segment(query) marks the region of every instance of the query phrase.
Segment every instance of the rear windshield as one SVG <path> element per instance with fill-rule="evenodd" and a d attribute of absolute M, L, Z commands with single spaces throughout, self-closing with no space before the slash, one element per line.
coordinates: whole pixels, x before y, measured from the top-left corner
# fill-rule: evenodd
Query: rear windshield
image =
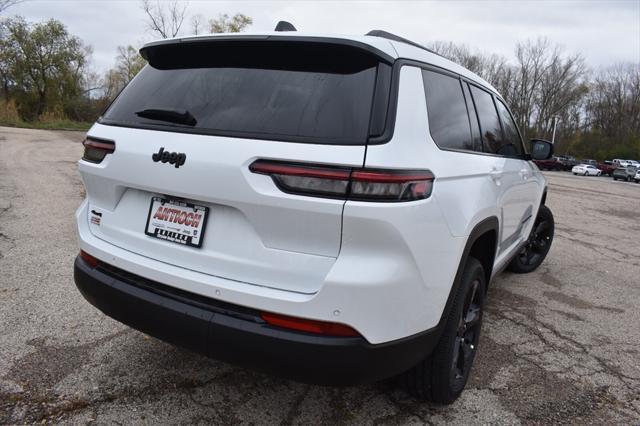
<path fill-rule="evenodd" d="M 368 54 L 350 54 L 342 47 L 338 49 L 325 48 L 320 50 L 320 56 L 310 57 L 319 50 L 308 51 L 282 47 L 273 51 L 267 59 L 263 51 L 258 57 L 254 48 L 240 46 L 231 52 L 203 48 L 198 52 L 183 52 L 192 56 L 184 61 L 177 61 L 175 52 L 165 52 L 173 55 L 170 63 L 152 60 L 127 87 L 105 113 L 100 122 L 104 124 L 239 137 L 290 141 L 351 144 L 365 144 L 369 133 L 369 126 L 379 61 Z M 140 113 L 146 110 L 168 112 L 196 119 L 189 121 L 167 119 L 166 115 Z M 200 62 L 192 58 L 213 55 L 219 59 Z M 230 59 L 223 58 L 228 52 Z"/>

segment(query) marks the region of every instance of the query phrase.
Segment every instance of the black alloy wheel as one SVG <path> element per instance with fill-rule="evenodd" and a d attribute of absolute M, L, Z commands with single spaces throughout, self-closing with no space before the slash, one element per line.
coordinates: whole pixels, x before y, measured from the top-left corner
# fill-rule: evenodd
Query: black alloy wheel
<path fill-rule="evenodd" d="M 455 341 L 454 354 L 450 373 L 454 392 L 462 390 L 468 378 L 472 366 L 479 340 L 482 312 L 482 296 L 478 291 L 480 284 L 480 279 L 475 279 L 471 284 L 471 290 L 467 294 L 459 320 Z"/>
<path fill-rule="evenodd" d="M 446 320 L 442 334 L 432 353 L 426 355 L 425 359 L 410 370 L 404 373 L 405 384 L 409 393 L 421 400 L 434 402 L 442 404 L 451 404 L 460 396 L 470 376 L 480 337 L 484 303 L 486 292 L 486 275 L 481 262 L 472 257 L 468 257 L 465 263 L 459 287 L 456 291 L 454 300 L 446 315 Z"/>
<path fill-rule="evenodd" d="M 554 232 L 554 220 L 553 215 L 549 208 L 543 205 L 540 208 L 528 240 L 522 249 L 514 258 L 509 266 L 509 270 L 518 273 L 526 273 L 531 272 L 536 269 L 545 259 L 550 249 L 553 240 Z"/>

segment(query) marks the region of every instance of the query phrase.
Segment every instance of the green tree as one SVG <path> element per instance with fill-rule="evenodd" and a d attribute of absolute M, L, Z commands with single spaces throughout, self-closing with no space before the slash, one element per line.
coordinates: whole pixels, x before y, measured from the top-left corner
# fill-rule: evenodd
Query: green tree
<path fill-rule="evenodd" d="M 209 22 L 211 33 L 235 33 L 244 31 L 249 26 L 253 23 L 252 18 L 241 13 L 237 13 L 231 17 L 227 14 L 222 14 L 216 19 L 211 19 Z"/>
<path fill-rule="evenodd" d="M 84 94 L 84 74 L 91 48 L 85 46 L 80 39 L 70 34 L 62 23 L 53 19 L 40 23 L 28 23 L 20 16 L 2 21 L 1 58 L 3 73 L 6 73 L 5 90 L 13 90 L 17 101 L 19 112 L 23 119 L 30 120 L 38 119 L 46 110 L 64 110 L 68 102 Z"/>

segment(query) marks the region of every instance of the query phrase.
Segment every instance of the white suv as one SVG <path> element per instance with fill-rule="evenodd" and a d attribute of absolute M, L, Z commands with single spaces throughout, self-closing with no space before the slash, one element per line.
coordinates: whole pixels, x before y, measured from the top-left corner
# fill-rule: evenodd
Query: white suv
<path fill-rule="evenodd" d="M 212 35 L 164 40 L 145 45 L 140 52 L 149 62 L 88 132 L 79 168 L 88 195 L 76 213 L 81 252 L 75 263 L 75 283 L 86 299 L 109 316 L 153 336 L 226 361 L 273 372 L 308 383 L 353 384 L 404 374 L 409 390 L 419 398 L 448 403 L 456 399 L 466 384 L 478 344 L 485 294 L 491 278 L 508 265 L 516 272 L 530 272 L 540 265 L 550 248 L 554 230 L 552 213 L 545 207 L 546 181 L 531 160 L 551 158 L 552 144 L 535 139 L 529 155 L 506 105 L 494 88 L 473 73 L 416 44 L 378 30 L 365 36 L 335 37 L 276 32 L 260 34 Z"/>

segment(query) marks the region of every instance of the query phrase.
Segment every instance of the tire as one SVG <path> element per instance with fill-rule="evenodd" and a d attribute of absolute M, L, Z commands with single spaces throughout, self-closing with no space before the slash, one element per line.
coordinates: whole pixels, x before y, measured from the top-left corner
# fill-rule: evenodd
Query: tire
<path fill-rule="evenodd" d="M 408 392 L 419 400 L 445 404 L 451 404 L 460 396 L 468 380 L 476 354 L 479 340 L 485 299 L 486 280 L 484 270 L 480 262 L 472 257 L 468 257 L 462 276 L 461 282 L 447 317 L 443 332 L 432 354 L 404 374 L 405 384 Z"/>
<path fill-rule="evenodd" d="M 543 204 L 540 208 L 529 238 L 526 245 L 521 251 L 517 253 L 508 266 L 509 271 L 516 273 L 528 273 L 533 271 L 539 267 L 546 257 L 550 249 L 553 240 L 554 232 L 554 218 L 550 209 Z"/>
<path fill-rule="evenodd" d="M 613 176 L 613 180 L 616 181 L 619 179 L 615 177 L 614 178 Z"/>
<path fill-rule="evenodd" d="M 573 173 L 573 175 L 577 176 L 577 173 Z"/>
<path fill-rule="evenodd" d="M 628 175 L 626 178 L 626 182 L 630 182 L 631 179 Z"/>
<path fill-rule="evenodd" d="M 588 173 L 586 170 L 584 173 L 585 178 L 587 175 L 588 177 Z"/>

